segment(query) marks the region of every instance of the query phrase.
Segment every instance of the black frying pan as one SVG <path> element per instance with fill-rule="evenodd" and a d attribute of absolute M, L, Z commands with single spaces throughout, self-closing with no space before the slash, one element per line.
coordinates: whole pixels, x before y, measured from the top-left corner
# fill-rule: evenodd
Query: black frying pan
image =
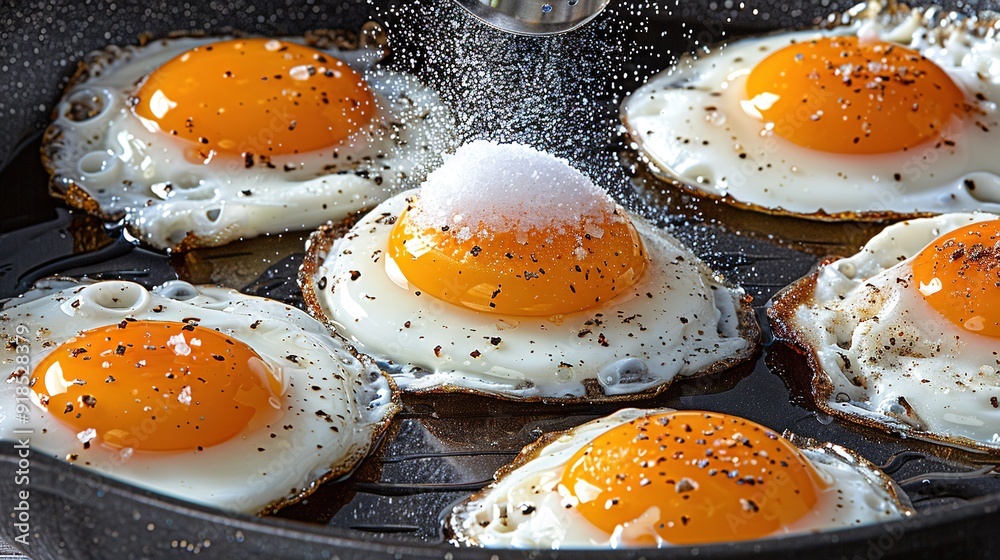
<path fill-rule="evenodd" d="M 302 303 L 293 279 L 307 231 L 169 257 L 130 245 L 117 229 L 62 208 L 46 195 L 46 177 L 38 161 L 38 136 L 62 85 L 84 53 L 110 43 L 132 44 L 143 31 L 158 36 L 178 30 L 220 34 L 230 30 L 266 35 L 298 34 L 322 26 L 357 29 L 371 18 L 388 27 L 393 55 L 388 63 L 438 86 L 459 115 L 462 135 L 531 143 L 569 158 L 605 182 L 621 199 L 672 230 L 731 279 L 744 285 L 760 308 L 780 288 L 809 271 L 818 255 L 855 249 L 873 229 L 816 224 L 789 218 L 775 218 L 689 199 L 643 175 L 624 171 L 635 156 L 613 134 L 618 102 L 643 77 L 670 64 L 675 54 L 733 37 L 790 26 L 800 27 L 851 2 L 793 8 L 775 2 L 753 1 L 741 10 L 727 1 L 693 1 L 636 14 L 618 2 L 589 27 L 565 36 L 538 39 L 506 36 L 483 28 L 447 0 L 310 2 L 295 0 L 220 3 L 119 2 L 7 4 L 0 8 L 0 114 L 0 161 L 7 161 L 0 172 L 0 297 L 15 296 L 40 277 L 56 274 L 128 279 L 151 285 L 177 277 L 193 282 L 220 283 L 298 304 Z M 968 455 L 845 425 L 813 412 L 802 384 L 806 365 L 794 352 L 774 345 L 755 363 L 701 381 L 676 383 L 666 394 L 633 404 L 726 411 L 767 425 L 855 448 L 899 481 L 921 513 L 908 521 L 749 543 L 607 553 L 458 549 L 442 541 L 440 520 L 451 504 L 487 483 L 495 470 L 541 433 L 569 427 L 614 410 L 615 406 L 521 404 L 466 396 L 404 398 L 405 407 L 378 452 L 347 479 L 325 485 L 309 499 L 268 518 L 228 514 L 161 496 L 34 454 L 30 466 L 30 530 L 21 549 L 35 558 L 156 557 L 171 555 L 347 558 L 728 558 L 760 553 L 777 558 L 931 558 L 954 554 L 987 558 L 999 547 L 1000 484 Z M 18 455 L 13 442 L 0 442 L 0 515 L 18 506 Z M 6 516 L 0 534 L 9 542 L 22 533 Z M 462 80 L 481 68 L 487 75 Z M 484 92 L 496 93 L 484 104 Z"/>

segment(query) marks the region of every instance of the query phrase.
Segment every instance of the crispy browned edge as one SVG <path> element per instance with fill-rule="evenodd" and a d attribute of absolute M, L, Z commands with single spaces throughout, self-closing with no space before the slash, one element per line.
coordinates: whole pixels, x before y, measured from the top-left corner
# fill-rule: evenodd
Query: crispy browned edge
<path fill-rule="evenodd" d="M 400 392 L 393 379 L 385 372 L 381 371 L 381 376 L 388 381 L 391 393 L 392 408 L 381 421 L 376 424 L 368 446 L 365 450 L 355 450 L 344 464 L 332 469 L 319 478 L 310 482 L 296 494 L 279 499 L 265 506 L 256 512 L 257 516 L 263 517 L 274 513 L 285 507 L 299 502 L 309 496 L 324 483 L 346 477 L 356 470 L 365 458 L 369 456 L 378 445 L 383 436 L 387 431 L 396 415 L 402 408 Z M 370 358 L 358 358 L 365 363 L 371 363 Z"/>
<path fill-rule="evenodd" d="M 653 162 L 653 157 L 643 149 L 642 143 L 632 136 L 631 131 L 635 129 L 630 125 L 624 111 L 620 110 L 620 117 L 625 128 L 624 138 L 639 147 L 637 152 L 642 154 L 651 173 L 654 177 L 693 196 L 716 201 L 738 208 L 778 216 L 787 216 L 825 222 L 840 222 L 844 221 L 867 222 L 899 221 L 933 216 L 939 213 L 923 212 L 911 213 L 888 211 L 839 212 L 829 213 L 821 209 L 812 213 L 799 213 L 780 208 L 771 208 L 735 199 L 727 194 L 721 195 L 683 181 L 669 169 L 663 169 Z M 820 29 L 830 29 L 844 24 L 843 17 L 853 21 L 857 18 L 875 17 L 884 8 L 891 17 L 905 17 L 913 11 L 909 5 L 892 1 L 883 6 L 882 2 L 870 2 L 869 7 L 853 17 L 846 12 L 832 14 L 811 28 Z M 974 31 L 981 35 L 992 32 L 990 30 L 1000 23 L 1000 13 L 986 10 L 978 13 Z"/>
<path fill-rule="evenodd" d="M 325 224 L 311 234 L 308 241 L 308 248 L 298 271 L 298 281 L 307 310 L 311 315 L 325 324 L 332 334 L 342 340 L 351 351 L 359 358 L 366 355 L 358 351 L 348 339 L 339 333 L 322 310 L 314 280 L 323 260 L 322 254 L 327 253 L 331 245 L 361 216 L 363 211 L 342 222 Z M 564 404 L 629 402 L 660 395 L 672 385 L 672 380 L 641 392 L 624 395 L 606 395 L 597 380 L 584 380 L 586 395 L 581 397 L 518 397 L 496 392 L 479 391 L 450 385 L 410 392 L 421 395 L 451 393 L 470 394 L 498 398 L 508 401 L 558 403 Z M 751 296 L 744 294 L 738 307 L 738 335 L 750 343 L 744 351 L 728 359 L 718 361 L 698 373 L 684 376 L 684 380 L 692 379 L 722 372 L 752 358 L 759 350 L 761 333 Z M 727 287 L 732 287 L 727 282 L 723 282 L 703 263 L 699 261 L 701 271 Z"/>
<path fill-rule="evenodd" d="M 493 481 L 468 497 L 455 504 L 447 514 L 447 518 L 443 526 L 445 540 L 475 547 L 479 543 L 475 540 L 455 533 L 453 523 L 455 510 L 466 507 L 471 503 L 482 499 L 501 481 L 514 471 L 522 467 L 539 456 L 542 450 L 547 446 L 564 435 L 568 435 L 579 427 L 579 425 L 563 430 L 544 433 L 535 440 L 523 447 L 514 459 L 498 468 L 493 477 Z M 673 409 L 658 409 L 659 410 L 668 411 Z M 650 412 L 657 409 L 649 409 Z"/>
<path fill-rule="evenodd" d="M 633 138 L 630 133 L 625 133 L 626 140 L 639 146 L 638 150 L 648 162 L 646 166 L 653 177 L 690 195 L 700 198 L 720 202 L 736 208 L 777 216 L 793 217 L 823 222 L 874 222 L 897 221 L 927 217 L 938 215 L 932 212 L 914 213 L 906 213 L 889 211 L 845 212 L 828 213 L 821 209 L 812 213 L 801 213 L 790 211 L 780 207 L 772 208 L 738 200 L 727 194 L 721 195 L 693 185 L 681 180 L 673 174 L 650 161 L 651 156 L 643 150 L 642 144 Z M 622 121 L 627 129 L 632 130 L 626 117 L 622 114 Z"/>
<path fill-rule="evenodd" d="M 42 164 L 50 176 L 49 191 L 51 196 L 61 200 L 72 208 L 78 209 L 107 221 L 116 221 L 123 218 L 124 212 L 111 215 L 102 211 L 98 202 L 82 187 L 70 178 L 58 175 L 53 165 L 51 151 L 53 143 L 61 137 L 61 132 L 51 123 L 44 132 L 40 150 Z M 305 32 L 303 36 L 307 45 L 318 48 L 333 46 L 348 50 L 357 49 L 362 43 L 362 35 L 354 31 L 342 29 L 318 29 Z M 78 62 L 76 69 L 62 91 L 68 91 L 90 77 L 92 68 L 112 61 L 120 55 L 121 47 L 112 45 L 90 53 Z M 215 246 L 214 238 L 202 238 L 189 231 L 185 238 L 166 252 L 184 252 L 200 247 Z M 155 41 L 168 39 L 213 36 L 207 33 L 196 31 L 176 31 L 159 38 L 147 33 L 139 34 L 137 47 L 141 48 Z M 226 30 L 216 38 L 222 39 L 228 37 L 248 37 L 253 35 L 234 30 Z M 62 98 L 51 110 L 50 120 L 53 124 L 57 117 Z M 133 224 L 125 224 L 135 233 Z M 65 186 L 60 185 L 61 180 L 66 182 Z"/>
<path fill-rule="evenodd" d="M 909 496 L 904 493 L 900 494 L 901 489 L 895 481 L 883 471 L 881 467 L 869 460 L 853 449 L 830 442 L 825 442 L 808 437 L 799 435 L 786 429 L 781 435 L 800 450 L 827 451 L 840 451 L 850 456 L 859 466 L 876 474 L 880 482 L 880 487 L 890 495 L 905 517 L 915 514 L 916 510 L 912 506 Z"/>
<path fill-rule="evenodd" d="M 845 410 L 829 406 L 834 388 L 831 378 L 821 367 L 816 349 L 804 334 L 795 328 L 793 318 L 797 307 L 809 305 L 814 295 L 820 269 L 841 257 L 832 256 L 821 260 L 811 272 L 775 294 L 766 310 L 775 341 L 785 344 L 804 357 L 812 373 L 811 392 L 816 407 L 822 412 L 885 433 L 913 438 L 962 450 L 988 454 L 994 458 L 1000 458 L 1000 446 L 992 446 L 963 437 L 948 437 L 912 428 L 901 423 L 889 424 Z"/>

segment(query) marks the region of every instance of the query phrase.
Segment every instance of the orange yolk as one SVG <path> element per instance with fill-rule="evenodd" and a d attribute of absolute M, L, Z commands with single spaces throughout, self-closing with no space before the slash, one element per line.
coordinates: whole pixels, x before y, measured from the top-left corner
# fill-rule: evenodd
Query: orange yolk
<path fill-rule="evenodd" d="M 243 343 L 212 329 L 175 322 L 123 322 L 119 324 L 85 331 L 62 344 L 42 360 L 32 373 L 30 383 L 37 399 L 53 417 L 67 424 L 78 433 L 94 428 L 96 436 L 91 444 L 103 443 L 112 447 L 151 451 L 187 451 L 219 444 L 277 418 L 282 389 L 269 367 L 253 349 Z"/>
<path fill-rule="evenodd" d="M 648 262 L 641 240 L 630 220 L 610 215 L 600 227 L 603 232 L 600 237 L 580 232 L 543 232 L 532 228 L 521 241 L 513 230 L 492 233 L 488 240 L 475 236 L 467 240 L 459 240 L 448 230 L 419 228 L 412 223 L 407 212 L 403 212 L 390 232 L 389 255 L 409 282 L 424 292 L 445 301 L 479 311 L 518 316 L 552 316 L 580 311 L 610 300 L 623 292 L 641 277 Z"/>
<path fill-rule="evenodd" d="M 912 262 L 914 279 L 911 284 L 933 308 L 955 325 L 967 331 L 993 337 L 1000 337 L 1000 220 L 993 220 L 968 225 L 941 236 L 916 255 Z"/>
<path fill-rule="evenodd" d="M 611 535 L 618 526 L 626 526 L 653 508 L 658 508 L 658 516 L 650 520 L 657 534 L 665 541 L 679 545 L 754 539 L 780 532 L 813 510 L 825 485 L 803 455 L 789 442 L 763 426 L 741 418 L 716 413 L 694 412 L 673 412 L 635 420 L 607 431 L 575 454 L 562 476 L 561 484 L 581 500 L 576 509 L 591 523 Z M 657 545 L 650 535 L 631 545 Z"/>
<path fill-rule="evenodd" d="M 343 62 L 323 52 L 295 43 L 264 39 L 235 39 L 199 46 L 165 63 L 146 77 L 132 100 L 135 114 L 157 125 L 159 130 L 189 140 L 206 160 L 211 153 L 266 156 L 303 153 L 337 145 L 369 122 L 374 112 L 374 97 L 362 77 Z"/>
<path fill-rule="evenodd" d="M 939 137 L 951 119 L 961 116 L 966 109 L 962 91 L 942 69 L 916 51 L 894 44 L 878 41 L 861 41 L 855 36 L 826 38 L 790 45 L 775 52 L 756 65 L 749 75 L 746 86 L 747 96 L 766 121 L 773 124 L 775 133 L 798 145 L 828 152 L 850 154 L 870 154 L 900 151 Z"/>

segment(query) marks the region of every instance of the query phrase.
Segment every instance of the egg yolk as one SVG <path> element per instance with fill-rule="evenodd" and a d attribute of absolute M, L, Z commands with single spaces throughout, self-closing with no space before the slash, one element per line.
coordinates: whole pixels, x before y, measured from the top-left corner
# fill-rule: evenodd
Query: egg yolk
<path fill-rule="evenodd" d="M 641 418 L 608 430 L 577 452 L 569 461 L 560 483 L 579 500 L 577 511 L 608 535 L 635 522 L 651 527 L 663 541 L 679 545 L 754 539 L 780 532 L 810 512 L 817 505 L 818 495 L 826 486 L 804 456 L 793 445 L 765 427 L 744 419 L 722 414 L 699 412 L 673 412 Z M 646 533 L 631 545 L 657 545 L 654 536 Z"/>
<path fill-rule="evenodd" d="M 911 284 L 935 310 L 955 325 L 967 331 L 993 337 L 1000 337 L 1000 220 L 973 223 L 943 235 L 915 255 L 912 262 L 913 280 Z"/>
<path fill-rule="evenodd" d="M 197 450 L 227 441 L 275 419 L 279 412 L 283 388 L 271 369 L 249 345 L 211 329 L 179 322 L 124 321 L 119 324 L 84 331 L 62 344 L 42 360 L 32 372 L 30 382 L 37 401 L 55 418 L 75 430 L 85 446 L 102 443 L 112 447 L 148 451 L 176 451 Z"/>
<path fill-rule="evenodd" d="M 790 45 L 771 54 L 752 69 L 745 84 L 748 100 L 777 134 L 794 143 L 812 149 L 845 154 L 872 154 L 901 151 L 939 137 L 950 120 L 966 111 L 963 93 L 944 70 L 918 52 L 895 44 L 848 36 L 824 38 Z"/>
<path fill-rule="evenodd" d="M 408 211 L 403 211 L 391 231 L 388 248 L 390 259 L 408 281 L 421 291 L 445 301 L 479 311 L 518 316 L 553 316 L 584 310 L 614 298 L 636 282 L 645 270 L 647 259 L 641 239 L 630 220 L 620 215 L 609 215 L 599 227 L 600 233 L 578 231 L 547 232 L 532 228 L 525 232 L 506 230 L 460 240 L 449 228 L 421 228 L 410 221 Z"/>
<path fill-rule="evenodd" d="M 134 113 L 161 131 L 189 140 L 207 160 L 210 153 L 268 156 L 302 153 L 337 145 L 371 121 L 375 109 L 373 94 L 359 74 L 343 62 L 326 53 L 295 43 L 257 38 L 229 40 L 196 47 L 172 59 L 147 76 L 132 99 Z"/>

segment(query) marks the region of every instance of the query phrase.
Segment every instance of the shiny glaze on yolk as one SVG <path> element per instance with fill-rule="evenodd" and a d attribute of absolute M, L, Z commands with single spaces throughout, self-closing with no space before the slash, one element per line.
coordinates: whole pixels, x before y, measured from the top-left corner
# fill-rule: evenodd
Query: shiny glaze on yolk
<path fill-rule="evenodd" d="M 992 220 L 968 225 L 941 236 L 918 253 L 911 263 L 913 274 L 912 289 L 917 289 L 930 305 L 953 324 L 967 331 L 993 337 L 1000 337 L 1000 220 Z"/>
<path fill-rule="evenodd" d="M 56 419 L 68 425 L 79 434 L 90 429 L 97 431 L 91 444 L 103 443 L 113 447 L 149 451 L 178 451 L 195 450 L 225 442 L 249 430 L 274 420 L 279 412 L 282 388 L 269 366 L 246 344 L 212 329 L 176 322 L 124 321 L 119 324 L 85 331 L 62 344 L 42 360 L 31 374 L 31 386 L 37 400 Z"/>
<path fill-rule="evenodd" d="M 791 45 L 773 53 L 754 67 L 746 83 L 747 96 L 766 122 L 772 123 L 775 133 L 798 145 L 822 151 L 847 154 L 871 154 L 901 151 L 939 137 L 952 119 L 963 115 L 966 110 L 963 92 L 942 69 L 919 53 L 901 46 L 876 40 L 862 41 L 853 36 L 825 38 Z"/>
<path fill-rule="evenodd" d="M 584 310 L 612 299 L 623 292 L 642 276 L 648 261 L 642 242 L 631 221 L 621 216 L 609 216 L 600 227 L 602 234 L 598 237 L 582 232 L 542 232 L 532 228 L 521 241 L 513 230 L 491 233 L 488 240 L 475 237 L 461 241 L 449 231 L 418 228 L 409 219 L 404 210 L 390 233 L 389 255 L 407 281 L 428 294 L 450 303 L 483 312 L 520 316 L 552 316 Z"/>
<path fill-rule="evenodd" d="M 650 521 L 656 533 L 666 542 L 679 545 L 754 539 L 780 532 L 813 510 L 825 485 L 807 460 L 792 444 L 765 427 L 744 419 L 723 414 L 699 412 L 673 412 L 637 419 L 609 430 L 576 453 L 568 462 L 560 483 L 581 501 L 576 508 L 586 519 L 609 534 L 656 508 Z M 630 546 L 657 545 L 651 534 Z"/>
<path fill-rule="evenodd" d="M 172 59 L 147 76 L 132 99 L 134 113 L 162 131 L 190 141 L 203 159 L 209 159 L 212 153 L 267 157 L 315 151 L 339 144 L 369 122 L 375 110 L 373 94 L 360 75 L 343 62 L 326 53 L 295 43 L 264 39 L 235 39 L 199 46 Z"/>

